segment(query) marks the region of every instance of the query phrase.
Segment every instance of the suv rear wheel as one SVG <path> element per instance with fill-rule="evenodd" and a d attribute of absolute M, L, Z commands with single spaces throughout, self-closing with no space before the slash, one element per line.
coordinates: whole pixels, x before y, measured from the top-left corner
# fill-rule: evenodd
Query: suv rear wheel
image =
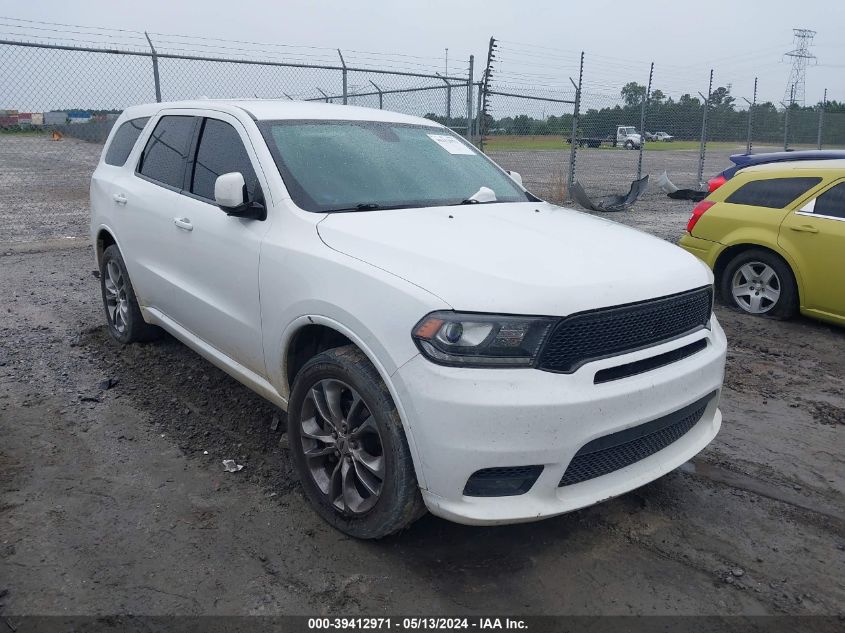
<path fill-rule="evenodd" d="M 109 332 L 116 341 L 123 344 L 150 341 L 160 337 L 162 333 L 161 329 L 144 321 L 121 254 L 117 246 L 113 244 L 105 249 L 100 264 L 100 279 L 101 291 Z"/>
<path fill-rule="evenodd" d="M 407 442 L 392 398 L 376 370 L 360 350 L 350 345 L 325 351 L 308 361 L 295 378 L 288 409 L 289 445 L 295 466 L 307 498 L 324 520 L 339 530 L 356 538 L 382 538 L 406 527 L 425 513 Z"/>
<path fill-rule="evenodd" d="M 777 255 L 762 249 L 750 249 L 739 254 L 730 261 L 725 268 L 720 281 L 720 290 L 723 301 L 729 305 L 751 314 L 782 319 L 789 319 L 796 313 L 798 306 L 798 294 L 794 277 L 788 265 Z"/>

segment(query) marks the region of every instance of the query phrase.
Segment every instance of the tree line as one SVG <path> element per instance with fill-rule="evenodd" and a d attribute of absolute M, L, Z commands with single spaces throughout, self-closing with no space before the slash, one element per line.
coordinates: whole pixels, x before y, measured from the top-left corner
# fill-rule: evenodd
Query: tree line
<path fill-rule="evenodd" d="M 740 110 L 728 86 L 720 86 L 713 90 L 708 111 L 707 140 L 742 142 L 746 141 L 749 109 L 752 117 L 752 138 L 754 142 L 783 143 L 784 127 L 787 119 L 785 110 L 768 101 Z M 701 132 L 704 99 L 684 93 L 677 99 L 666 95 L 659 89 L 654 89 L 647 103 L 645 130 L 651 132 L 664 131 L 680 140 L 699 140 Z M 642 106 L 646 93 L 646 87 L 635 82 L 630 82 L 620 89 L 620 103 L 600 108 L 590 107 L 590 102 L 596 100 L 586 93 L 582 97 L 577 137 L 603 138 L 615 132 L 618 125 L 640 126 Z M 488 114 L 484 122 L 484 130 L 486 135 L 562 135 L 568 138 L 572 130 L 572 114 L 555 115 L 539 118 L 525 114 L 497 118 Z M 791 143 L 816 143 L 820 103 L 809 106 L 792 105 L 788 110 L 789 138 Z M 822 141 L 824 145 L 845 145 L 845 102 L 829 101 L 825 107 Z M 465 126 L 466 118 L 453 118 L 447 121 L 445 117 L 429 113 L 425 117 L 453 127 Z"/>

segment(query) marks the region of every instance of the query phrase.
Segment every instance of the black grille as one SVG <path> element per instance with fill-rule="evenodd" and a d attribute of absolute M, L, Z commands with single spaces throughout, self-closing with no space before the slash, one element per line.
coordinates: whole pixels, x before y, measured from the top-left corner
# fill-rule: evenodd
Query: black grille
<path fill-rule="evenodd" d="M 571 461 L 558 486 L 568 486 L 605 475 L 633 464 L 656 453 L 679 439 L 695 426 L 701 418 L 708 404 L 715 394 L 711 393 L 703 399 L 669 415 L 635 427 L 595 439 L 581 448 Z"/>
<path fill-rule="evenodd" d="M 705 327 L 709 321 L 712 310 L 712 289 L 708 287 L 647 301 L 580 313 L 562 319 L 555 328 L 540 353 L 538 365 L 540 369 L 570 374 L 586 362 L 630 352 L 661 343 Z"/>
<path fill-rule="evenodd" d="M 465 486 L 464 495 L 469 496 L 510 496 L 522 494 L 528 491 L 537 480 L 543 469 L 542 465 L 533 465 L 529 466 L 499 467 L 488 468 L 477 471 L 470 477 Z"/>

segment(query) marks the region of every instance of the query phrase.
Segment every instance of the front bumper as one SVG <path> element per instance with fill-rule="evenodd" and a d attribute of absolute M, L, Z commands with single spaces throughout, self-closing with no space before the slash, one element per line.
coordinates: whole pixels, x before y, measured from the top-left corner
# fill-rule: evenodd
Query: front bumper
<path fill-rule="evenodd" d="M 669 472 L 702 450 L 716 436 L 721 424 L 718 401 L 724 373 L 726 342 L 724 333 L 714 315 L 710 328 L 654 347 L 586 364 L 570 375 L 527 369 L 476 369 L 439 366 L 418 355 L 393 374 L 394 386 L 402 403 L 418 456 L 417 469 L 426 485 L 421 493 L 432 514 L 466 524 L 490 524 L 528 521 L 572 511 L 630 491 Z M 559 482 L 576 451 L 592 440 L 666 416 L 710 394 L 714 393 L 699 421 L 680 438 L 647 458 L 610 473 L 561 488 Z M 485 468 L 543 465 L 543 471 L 528 492 L 515 496 L 477 497 L 462 494 L 470 475 Z M 594 385 L 594 376 L 599 370 L 653 357 L 700 340 L 707 340 L 706 348 L 677 362 L 629 377 Z"/>

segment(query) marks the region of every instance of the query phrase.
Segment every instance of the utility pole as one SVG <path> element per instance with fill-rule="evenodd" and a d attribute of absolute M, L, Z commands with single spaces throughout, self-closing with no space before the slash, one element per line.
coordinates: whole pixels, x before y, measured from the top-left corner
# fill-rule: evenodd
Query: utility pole
<path fill-rule="evenodd" d="M 791 106 L 797 100 L 801 106 L 805 106 L 805 92 L 806 70 L 808 63 L 817 59 L 809 50 L 816 32 L 809 29 L 793 29 L 794 35 L 794 48 L 783 55 L 792 58 L 792 67 L 784 95 L 784 100 Z"/>

